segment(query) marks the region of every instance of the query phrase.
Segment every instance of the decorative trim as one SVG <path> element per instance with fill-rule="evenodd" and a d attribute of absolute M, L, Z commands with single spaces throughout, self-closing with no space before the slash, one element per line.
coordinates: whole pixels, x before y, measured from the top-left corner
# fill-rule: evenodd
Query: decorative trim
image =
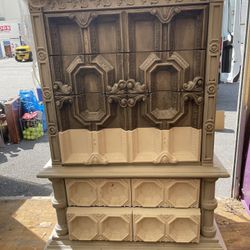
<path fill-rule="evenodd" d="M 47 4 L 48 0 L 29 0 L 29 3 L 32 7 L 37 8 L 41 8 L 45 6 Z"/>
<path fill-rule="evenodd" d="M 50 88 L 48 87 L 44 87 L 43 90 L 43 98 L 45 102 L 51 102 L 52 100 L 52 92 Z"/>
<path fill-rule="evenodd" d="M 217 54 L 219 51 L 219 44 L 218 40 L 211 40 L 211 42 L 209 44 L 209 51 L 213 54 Z"/>
<path fill-rule="evenodd" d="M 189 82 L 183 84 L 183 89 L 186 91 L 202 90 L 203 89 L 204 79 L 202 77 L 198 76 L 196 77 L 191 81 L 187 81 Z"/>
<path fill-rule="evenodd" d="M 182 10 L 182 8 L 178 7 L 160 7 L 162 8 L 153 9 L 151 10 L 151 14 L 156 16 L 162 23 L 168 24 L 172 19 L 175 15 L 179 14 Z"/>
<path fill-rule="evenodd" d="M 100 153 L 92 153 L 86 163 L 86 165 L 90 165 L 101 164 L 108 164 L 108 160 L 104 157 L 99 154 Z"/>
<path fill-rule="evenodd" d="M 67 95 L 72 94 L 72 86 L 68 85 L 69 84 L 64 84 L 60 81 L 56 81 L 55 83 L 54 81 L 53 89 L 55 90 L 56 94 L 65 94 Z"/>
<path fill-rule="evenodd" d="M 206 64 L 206 80 L 205 78 L 206 85 L 206 89 L 204 97 L 204 106 L 203 125 L 202 148 L 202 163 L 207 165 L 211 165 L 213 161 L 214 151 L 214 125 L 216 109 L 216 94 L 218 79 L 219 62 L 220 52 L 220 48 L 219 44 L 221 33 L 222 22 L 223 2 L 219 1 L 212 1 L 209 5 L 209 12 L 208 35 L 207 49 Z"/>
<path fill-rule="evenodd" d="M 68 102 L 66 103 L 72 104 L 73 102 L 73 97 L 71 96 L 56 96 L 55 99 L 56 106 L 60 109 L 62 108 L 65 102 Z"/>
<path fill-rule="evenodd" d="M 63 179 L 50 179 L 50 180 L 52 183 L 54 193 L 51 200 L 52 200 L 52 204 L 55 209 L 56 209 L 57 217 L 57 223 L 55 227 L 55 230 L 58 236 L 63 236 L 68 234 L 68 229 L 66 216 L 66 212 L 67 204 L 65 188 L 65 184 Z"/>
<path fill-rule="evenodd" d="M 173 155 L 166 151 L 165 151 L 161 153 L 159 153 L 161 154 L 157 156 L 153 162 L 153 163 L 158 164 L 176 163 L 178 162 L 176 158 Z"/>
<path fill-rule="evenodd" d="M 73 20 L 82 28 L 87 28 L 90 24 L 97 16 L 95 12 L 80 12 L 82 13 L 77 13 L 71 14 L 70 13 L 69 18 Z"/>
<path fill-rule="evenodd" d="M 184 101 L 194 100 L 197 105 L 199 106 L 203 104 L 203 96 L 199 93 L 200 94 L 196 93 L 185 93 L 183 97 L 184 99 Z"/>
<path fill-rule="evenodd" d="M 48 126 L 48 131 L 51 136 L 55 136 L 57 133 L 58 132 L 55 124 L 49 123 Z"/>
<path fill-rule="evenodd" d="M 213 132 L 214 128 L 215 128 L 214 121 L 212 120 L 208 120 L 205 124 L 205 128 L 207 132 Z"/>
<path fill-rule="evenodd" d="M 212 81 L 210 81 L 207 87 L 207 93 L 212 96 L 216 94 L 216 82 Z"/>
<path fill-rule="evenodd" d="M 123 108 L 129 107 L 131 108 L 135 106 L 139 101 L 145 101 L 147 97 L 148 90 L 147 89 L 146 84 L 141 84 L 140 82 L 136 82 L 134 79 L 130 79 L 126 81 L 125 80 L 121 80 L 117 83 L 115 83 L 112 87 L 110 86 L 107 87 L 108 102 L 110 103 L 115 102 L 119 103 L 119 105 Z"/>
<path fill-rule="evenodd" d="M 37 56 L 39 63 L 45 63 L 47 59 L 48 58 L 47 53 L 45 49 L 41 47 L 37 48 Z"/>

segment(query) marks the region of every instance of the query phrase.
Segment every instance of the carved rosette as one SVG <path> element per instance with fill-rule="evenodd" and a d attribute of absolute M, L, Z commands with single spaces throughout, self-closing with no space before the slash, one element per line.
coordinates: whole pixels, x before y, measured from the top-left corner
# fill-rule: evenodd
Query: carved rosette
<path fill-rule="evenodd" d="M 40 47 L 40 48 L 37 49 L 37 54 L 38 62 L 41 63 L 45 63 L 48 57 L 47 58 L 47 53 L 45 49 Z"/>
<path fill-rule="evenodd" d="M 125 80 L 121 80 L 117 83 L 115 83 L 112 87 L 110 86 L 107 87 L 108 102 L 110 103 L 117 102 L 123 108 L 129 107 L 131 108 L 135 106 L 138 102 L 146 100 L 148 92 L 146 85 L 139 82 L 137 82 L 133 79 L 130 79 L 126 81 Z"/>
<path fill-rule="evenodd" d="M 212 120 L 208 120 L 205 124 L 205 129 L 207 132 L 212 133 L 214 130 L 214 126 L 215 128 L 214 123 L 214 121 Z"/>
<path fill-rule="evenodd" d="M 52 92 L 50 88 L 48 87 L 44 87 L 43 90 L 43 98 L 45 102 L 50 102 L 52 99 Z"/>
<path fill-rule="evenodd" d="M 212 40 L 209 45 L 209 51 L 213 54 L 215 54 L 219 53 L 219 48 L 220 50 L 219 46 L 219 42 L 216 40 Z"/>
<path fill-rule="evenodd" d="M 49 123 L 48 126 L 48 131 L 51 136 L 55 136 L 57 133 L 57 129 L 55 124 Z"/>
<path fill-rule="evenodd" d="M 207 92 L 209 95 L 210 96 L 214 96 L 216 92 L 216 83 L 214 82 L 210 82 L 207 87 Z"/>

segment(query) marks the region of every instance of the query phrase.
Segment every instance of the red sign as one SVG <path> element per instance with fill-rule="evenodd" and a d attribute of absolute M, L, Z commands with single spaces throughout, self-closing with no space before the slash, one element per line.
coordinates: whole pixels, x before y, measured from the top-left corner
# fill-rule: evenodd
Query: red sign
<path fill-rule="evenodd" d="M 3 32 L 8 31 L 6 32 L 11 31 L 11 26 L 9 25 L 0 25 L 0 32 Z"/>

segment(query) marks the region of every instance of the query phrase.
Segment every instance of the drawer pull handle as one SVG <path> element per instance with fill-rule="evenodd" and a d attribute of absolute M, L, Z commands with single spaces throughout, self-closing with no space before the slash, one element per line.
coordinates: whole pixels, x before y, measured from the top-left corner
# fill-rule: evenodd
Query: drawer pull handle
<path fill-rule="evenodd" d="M 144 101 L 146 100 L 148 91 L 146 85 L 139 82 L 137 82 L 133 79 L 130 79 L 126 81 L 125 80 L 121 80 L 117 83 L 115 83 L 112 87 L 110 86 L 107 87 L 108 102 L 110 103 L 114 102 L 119 103 L 120 106 L 124 108 L 129 107 L 133 107 L 140 101 Z"/>

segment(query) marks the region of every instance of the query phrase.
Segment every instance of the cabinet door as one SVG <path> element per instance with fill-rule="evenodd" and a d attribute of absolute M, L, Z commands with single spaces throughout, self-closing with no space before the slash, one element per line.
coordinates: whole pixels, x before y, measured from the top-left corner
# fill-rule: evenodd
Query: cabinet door
<path fill-rule="evenodd" d="M 51 61 L 54 93 L 57 106 L 57 111 L 60 130 L 75 129 L 85 128 L 91 130 L 99 130 L 105 128 L 121 128 L 125 130 L 131 130 L 139 128 L 155 127 L 161 129 L 169 129 L 173 127 L 192 127 L 197 129 L 201 128 L 203 109 L 204 70 L 205 54 L 203 50 L 193 50 L 189 51 L 161 52 L 126 53 L 110 54 L 101 54 L 62 56 L 51 56 Z"/>
<path fill-rule="evenodd" d="M 206 49 L 207 18 L 208 5 L 197 5 L 195 6 L 161 7 L 119 10 L 91 11 L 85 11 L 68 13 L 52 14 L 46 14 L 47 26 L 47 35 L 50 55 L 95 54 L 129 52 L 136 52 L 177 50 Z"/>

